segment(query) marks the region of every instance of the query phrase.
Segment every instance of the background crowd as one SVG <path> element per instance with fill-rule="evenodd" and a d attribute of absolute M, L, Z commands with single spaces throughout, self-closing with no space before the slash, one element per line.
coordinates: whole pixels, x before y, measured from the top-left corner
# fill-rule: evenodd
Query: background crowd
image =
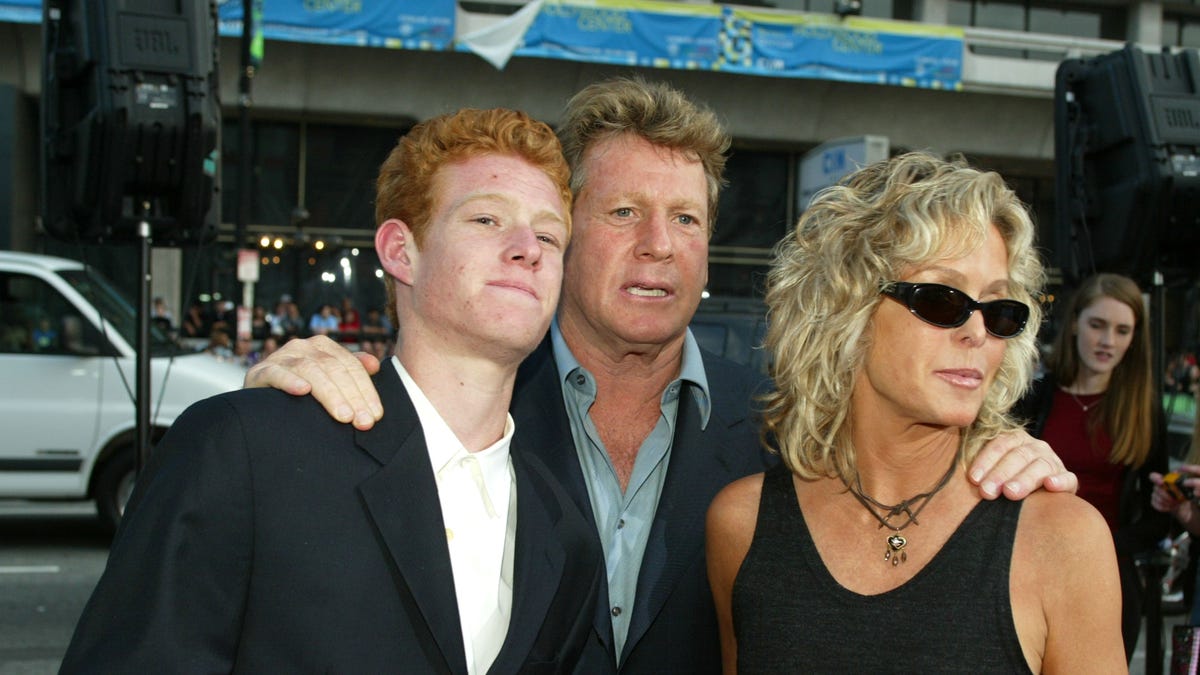
<path fill-rule="evenodd" d="M 1174 396 L 1179 394 L 1195 396 L 1200 396 L 1200 366 L 1197 362 L 1196 354 L 1190 351 L 1177 354 L 1170 359 L 1164 374 L 1164 393 Z"/>
<path fill-rule="evenodd" d="M 381 359 L 392 352 L 395 344 L 395 328 L 387 315 L 378 308 L 371 308 L 361 313 L 350 297 L 343 298 L 339 306 L 322 304 L 305 313 L 289 294 L 283 294 L 272 309 L 256 304 L 251 313 L 249 336 L 238 338 L 236 308 L 231 300 L 193 301 L 180 321 L 175 320 L 162 298 L 154 298 L 151 313 L 152 321 L 164 331 L 219 358 L 252 366 L 292 339 L 324 335 L 356 351 L 367 352 Z"/>

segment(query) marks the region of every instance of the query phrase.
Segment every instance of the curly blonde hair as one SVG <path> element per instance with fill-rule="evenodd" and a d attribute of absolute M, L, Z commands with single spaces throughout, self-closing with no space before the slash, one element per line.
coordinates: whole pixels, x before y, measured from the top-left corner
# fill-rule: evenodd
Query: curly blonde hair
<path fill-rule="evenodd" d="M 968 463 L 988 439 L 1019 426 L 1007 413 L 1030 385 L 1037 355 L 1036 332 L 1042 313 L 1036 300 L 1044 282 L 1044 269 L 1035 248 L 1035 230 L 1026 209 L 997 173 L 973 170 L 962 159 L 945 160 L 927 153 L 909 153 L 863 168 L 816 196 L 795 227 L 776 247 L 766 294 L 769 322 L 766 343 L 774 357 L 776 390 L 764 399 L 764 438 L 795 474 L 808 479 L 839 476 L 849 481 L 858 475 L 849 424 L 851 392 L 869 346 L 869 327 L 885 286 L 911 270 L 937 260 L 959 257 L 982 245 L 990 224 L 996 226 L 1008 250 L 1009 296 L 1031 306 L 1026 331 L 1005 342 L 1007 347 L 998 373 L 973 424 L 964 430 L 959 459 Z"/>

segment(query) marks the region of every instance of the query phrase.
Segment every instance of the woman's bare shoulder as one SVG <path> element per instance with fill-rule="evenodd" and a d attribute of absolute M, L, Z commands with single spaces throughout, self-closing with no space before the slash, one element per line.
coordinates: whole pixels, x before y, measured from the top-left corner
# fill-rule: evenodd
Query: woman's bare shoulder
<path fill-rule="evenodd" d="M 1038 491 L 1024 500 L 1013 551 L 1013 579 L 1023 582 L 1025 590 L 1039 589 L 1034 595 L 1044 611 L 1057 600 L 1071 603 L 1070 590 L 1092 585 L 1099 586 L 1102 579 L 1116 584 L 1116 559 L 1111 532 L 1104 518 L 1092 505 L 1075 495 Z"/>
<path fill-rule="evenodd" d="M 705 536 L 707 563 L 710 584 L 719 608 L 723 607 L 727 609 L 736 576 L 752 544 L 756 527 L 758 510 L 764 475 L 760 473 L 736 480 L 721 490 L 713 501 L 707 512 Z"/>
<path fill-rule="evenodd" d="M 1121 594 L 1112 536 L 1105 520 L 1093 506 L 1075 495 L 1039 491 L 1026 498 L 1021 513 L 1014 550 L 1010 583 L 1014 620 L 1027 659 L 1042 672 L 1123 672 L 1125 664 L 1121 635 Z"/>
<path fill-rule="evenodd" d="M 739 479 L 725 486 L 715 497 L 709 508 L 708 517 L 711 524 L 715 517 L 723 522 L 730 520 L 742 521 L 747 515 L 752 518 L 756 516 L 761 496 L 764 474 L 756 473 Z"/>
<path fill-rule="evenodd" d="M 1033 493 L 1024 500 L 1017 537 L 1027 538 L 1052 549 L 1069 548 L 1080 544 L 1094 546 L 1099 536 L 1101 542 L 1111 538 L 1106 521 L 1092 505 L 1076 495 L 1065 493 L 1053 493 L 1042 490 Z"/>
<path fill-rule="evenodd" d="M 757 519 L 764 474 L 760 473 L 744 477 L 729 484 L 717 494 L 708 509 L 706 520 L 706 537 L 710 544 L 717 544 L 744 554 L 752 541 Z M 737 561 L 740 565 L 740 554 Z"/>

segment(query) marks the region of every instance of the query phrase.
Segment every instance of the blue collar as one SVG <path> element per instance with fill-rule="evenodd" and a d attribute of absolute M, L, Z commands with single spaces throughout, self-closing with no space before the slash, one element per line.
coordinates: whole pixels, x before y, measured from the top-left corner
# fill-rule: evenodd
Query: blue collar
<path fill-rule="evenodd" d="M 696 402 L 701 421 L 700 428 L 705 430 L 711 414 L 711 397 L 703 361 L 699 346 L 690 329 L 686 329 L 682 353 L 682 363 L 679 376 L 675 381 L 685 382 L 693 387 L 693 397 Z M 550 326 L 550 334 L 554 358 L 558 372 L 560 386 L 577 368 L 591 376 L 580 364 L 567 345 L 561 333 L 556 315 Z"/>

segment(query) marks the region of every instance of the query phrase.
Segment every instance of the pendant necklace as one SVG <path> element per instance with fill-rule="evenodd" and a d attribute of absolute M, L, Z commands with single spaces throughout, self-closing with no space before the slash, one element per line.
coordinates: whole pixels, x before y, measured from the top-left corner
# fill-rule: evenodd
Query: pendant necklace
<path fill-rule="evenodd" d="M 890 561 L 893 566 L 908 560 L 905 549 L 908 539 L 899 533 L 911 524 L 918 523 L 917 517 L 929 502 L 931 498 L 945 486 L 954 472 L 958 459 L 956 454 L 947 471 L 933 488 L 926 492 L 920 493 L 893 505 L 883 504 L 865 493 L 861 484 L 861 477 L 856 475 L 853 486 L 841 479 L 847 489 L 879 523 L 879 528 L 886 528 L 892 532 L 887 538 L 884 558 L 885 562 Z M 893 523 L 892 519 L 904 515 L 904 521 L 898 525 Z"/>
<path fill-rule="evenodd" d="M 1103 399 L 1104 392 L 1100 392 L 1099 397 L 1094 401 L 1088 404 L 1084 404 L 1082 400 L 1073 392 L 1063 387 L 1059 387 L 1064 391 L 1069 394 L 1074 401 L 1078 404 L 1082 411 L 1086 413 L 1100 403 Z"/>

